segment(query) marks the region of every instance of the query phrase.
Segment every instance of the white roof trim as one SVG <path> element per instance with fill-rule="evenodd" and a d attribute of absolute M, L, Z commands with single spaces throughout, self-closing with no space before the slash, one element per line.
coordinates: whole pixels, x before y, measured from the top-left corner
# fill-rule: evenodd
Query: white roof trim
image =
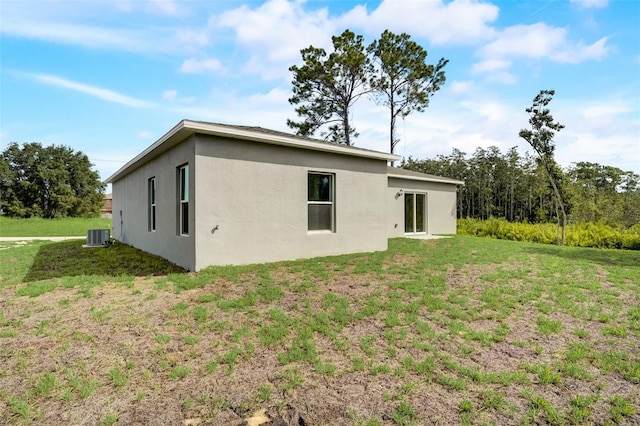
<path fill-rule="evenodd" d="M 417 176 L 401 174 L 388 173 L 387 176 L 393 178 L 409 180 L 421 181 L 452 184 L 460 185 L 464 185 L 463 181 L 442 177 L 421 176 Z"/>
<path fill-rule="evenodd" d="M 143 163 L 142 161 L 156 151 L 158 155 L 181 142 L 188 137 L 197 134 L 211 135 L 243 140 L 324 152 L 388 161 L 400 161 L 401 156 L 376 151 L 329 143 L 296 137 L 242 129 L 235 127 L 188 120 L 183 120 L 158 140 L 123 166 L 105 181 L 110 184 L 123 177 Z"/>
<path fill-rule="evenodd" d="M 277 135 L 217 125 L 212 123 L 194 122 L 185 120 L 184 124 L 197 131 L 194 133 L 200 133 L 223 136 L 239 139 L 307 149 L 361 157 L 392 161 L 397 161 L 401 159 L 401 156 L 376 151 L 361 149 L 339 144 L 330 143 L 290 136 Z"/>

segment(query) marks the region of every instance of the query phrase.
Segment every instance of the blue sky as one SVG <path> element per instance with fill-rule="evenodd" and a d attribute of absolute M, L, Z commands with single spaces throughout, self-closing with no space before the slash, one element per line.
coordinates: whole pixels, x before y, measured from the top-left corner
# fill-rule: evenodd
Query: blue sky
<path fill-rule="evenodd" d="M 428 62 L 435 63 L 442 57 L 451 60 L 445 69 L 447 80 L 424 113 L 414 113 L 399 123 L 397 154 L 422 159 L 450 153 L 454 147 L 470 154 L 478 147 L 498 146 L 503 152 L 515 145 L 523 152 L 531 150 L 518 137 L 518 130 L 528 127 L 526 109 L 541 89 L 557 90 L 550 111 L 566 128 L 556 136 L 556 158 L 564 168 L 577 161 L 590 161 L 640 173 L 640 2 L 636 0 L 556 0 L 546 1 L 402 0 L 356 1 L 323 0 L 293 1 L 115 0 L 111 1 L 3 0 L 0 4 L 0 150 L 12 142 L 63 144 L 88 154 L 103 180 L 184 118 L 231 124 L 253 125 L 289 132 L 285 120 L 297 117 L 290 103 L 292 75 L 287 68 L 300 62 L 299 50 L 310 45 L 330 49 L 331 37 L 348 28 L 371 42 L 385 30 L 408 33 L 429 52 Z M 355 105 L 352 120 L 360 135 L 354 145 L 388 152 L 387 109 L 366 99 Z"/>

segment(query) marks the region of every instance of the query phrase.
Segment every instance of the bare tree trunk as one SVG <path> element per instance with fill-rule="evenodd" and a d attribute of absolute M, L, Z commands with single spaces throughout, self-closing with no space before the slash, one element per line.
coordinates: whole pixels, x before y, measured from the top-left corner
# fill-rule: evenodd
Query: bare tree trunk
<path fill-rule="evenodd" d="M 394 115 L 394 110 L 392 106 L 390 109 L 391 114 L 390 119 L 390 153 L 392 154 L 394 153 L 395 145 L 396 145 L 394 140 L 395 136 L 395 121 L 396 117 Z M 391 162 L 391 166 L 393 166 L 394 162 L 392 160 Z"/>
<path fill-rule="evenodd" d="M 548 171 L 550 181 L 552 185 L 557 202 L 560 207 L 562 214 L 562 228 L 561 245 L 565 246 L 565 237 L 566 221 L 567 223 L 565 210 L 563 202 L 556 184 L 550 173 Z M 557 216 L 560 216 L 557 214 L 556 212 Z M 557 211 L 557 206 L 556 209 Z"/>

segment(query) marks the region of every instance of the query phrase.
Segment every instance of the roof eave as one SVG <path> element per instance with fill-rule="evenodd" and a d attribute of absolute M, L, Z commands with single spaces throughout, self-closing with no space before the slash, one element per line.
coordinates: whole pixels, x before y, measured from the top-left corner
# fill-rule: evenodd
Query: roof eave
<path fill-rule="evenodd" d="M 264 134 L 253 131 L 227 127 L 214 124 L 187 120 L 182 120 L 161 138 L 127 163 L 107 179 L 105 183 L 113 183 L 133 170 L 138 163 L 142 165 L 145 158 L 151 159 L 150 155 L 155 152 L 159 154 L 176 145 L 188 137 L 195 134 L 203 134 L 257 142 L 304 149 L 387 161 L 399 161 L 402 157 L 397 155 L 359 149 L 337 144 L 326 143 L 285 136 Z"/>
<path fill-rule="evenodd" d="M 321 142 L 299 138 L 268 134 L 261 133 L 249 130 L 237 129 L 221 126 L 211 123 L 204 123 L 185 120 L 185 124 L 195 131 L 195 133 L 200 133 L 238 139 L 292 147 L 325 152 L 389 161 L 398 161 L 403 157 L 393 154 L 389 154 L 376 151 L 371 151 L 350 147 L 344 145 Z"/>
<path fill-rule="evenodd" d="M 192 134 L 188 131 L 185 134 L 185 120 L 183 120 L 171 129 L 171 130 L 166 133 L 159 139 L 139 154 L 137 155 L 105 180 L 106 183 L 112 183 L 129 173 L 129 172 L 133 167 L 135 165 L 155 151 L 162 147 L 162 153 Z M 184 137 L 176 137 L 180 132 L 184 133 Z M 168 145 L 164 144 L 170 141 Z"/>
<path fill-rule="evenodd" d="M 464 181 L 455 180 L 455 179 L 432 177 L 425 176 L 425 177 L 388 173 L 388 177 L 396 178 L 400 179 L 422 181 L 440 183 L 452 184 L 459 185 L 464 185 Z"/>

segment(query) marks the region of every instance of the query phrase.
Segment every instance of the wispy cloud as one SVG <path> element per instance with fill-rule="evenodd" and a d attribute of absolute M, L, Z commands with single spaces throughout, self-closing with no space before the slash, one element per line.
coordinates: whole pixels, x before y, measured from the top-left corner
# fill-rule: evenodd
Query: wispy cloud
<path fill-rule="evenodd" d="M 179 22 L 176 18 L 185 15 L 184 3 L 179 4 L 170 0 L 150 0 L 144 3 L 137 0 L 126 0 L 102 2 L 97 0 L 78 2 L 66 2 L 22 0 L 3 3 L 0 32 L 4 36 L 36 40 L 48 43 L 62 44 L 94 49 L 106 49 L 141 54 L 182 54 L 186 51 L 190 52 L 209 43 L 207 28 L 195 30 L 190 26 L 175 25 Z M 163 25 L 144 25 L 148 20 L 147 14 L 156 15 L 156 19 L 163 19 Z M 103 19 L 95 19 L 98 15 Z"/>
<path fill-rule="evenodd" d="M 179 14 L 179 9 L 178 5 L 175 1 L 171 0 L 149 0 L 147 5 L 147 9 L 152 13 L 156 13 L 167 16 L 175 16 Z"/>
<path fill-rule="evenodd" d="M 184 61 L 181 66 L 179 70 L 180 72 L 190 74 L 202 73 L 206 72 L 219 71 L 223 69 L 223 67 L 220 61 L 216 59 L 201 59 L 191 58 Z"/>
<path fill-rule="evenodd" d="M 609 0 L 570 0 L 570 2 L 584 8 L 603 8 L 608 6 L 609 2 Z"/>
<path fill-rule="evenodd" d="M 173 102 L 187 103 L 191 103 L 195 101 L 195 97 L 180 97 L 178 91 L 174 89 L 169 89 L 171 90 L 165 90 L 162 94 L 162 99 L 166 101 Z"/>
<path fill-rule="evenodd" d="M 40 83 L 48 85 L 67 89 L 83 93 L 104 100 L 132 107 L 143 108 L 155 107 L 154 103 L 138 99 L 110 90 L 77 82 L 53 75 L 43 74 L 33 74 L 25 73 L 26 76 Z"/>
<path fill-rule="evenodd" d="M 176 99 L 178 95 L 178 92 L 175 90 L 168 90 L 164 91 L 162 96 L 164 100 L 166 100 L 171 101 Z"/>
<path fill-rule="evenodd" d="M 3 19 L 1 32 L 8 35 L 26 38 L 43 40 L 56 43 L 78 45 L 86 47 L 115 49 L 133 52 L 140 52 L 152 49 L 152 45 L 144 41 L 144 36 L 140 31 L 105 28 L 76 24 L 59 23 L 47 21 Z"/>
<path fill-rule="evenodd" d="M 547 60 L 559 63 L 577 64 L 589 60 L 600 60 L 608 54 L 607 37 L 603 37 L 591 44 L 586 44 L 582 41 L 574 42 L 569 39 L 567 29 L 550 26 L 544 23 L 537 23 L 529 25 L 517 25 L 509 27 L 498 33 L 495 39 L 482 47 L 476 53 L 483 59 L 472 67 L 474 72 L 486 72 L 507 71 L 511 66 L 514 59 L 521 58 L 539 60 Z"/>

